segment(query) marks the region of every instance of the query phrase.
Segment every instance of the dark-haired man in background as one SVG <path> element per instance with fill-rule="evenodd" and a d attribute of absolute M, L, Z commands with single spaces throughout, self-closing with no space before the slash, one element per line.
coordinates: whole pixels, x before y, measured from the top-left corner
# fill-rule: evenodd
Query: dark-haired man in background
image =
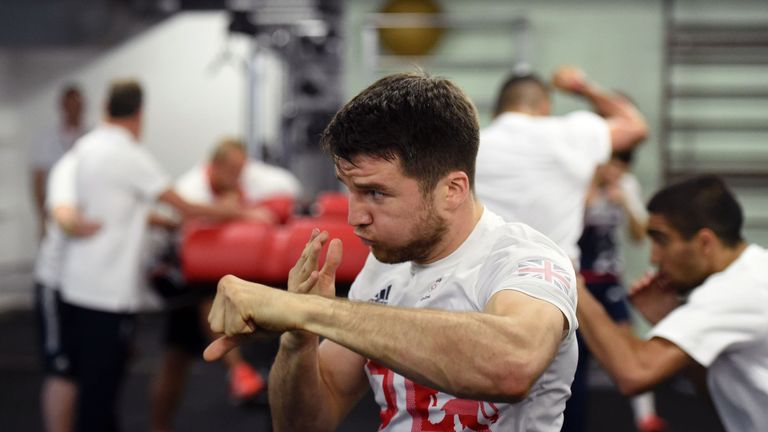
<path fill-rule="evenodd" d="M 381 407 L 381 430 L 401 432 L 414 430 L 435 431 L 559 431 L 565 402 L 576 365 L 575 276 L 570 259 L 547 238 L 522 223 L 506 223 L 474 197 L 474 173 L 479 134 L 476 111 L 464 93 L 448 80 L 415 74 L 395 74 L 378 80 L 339 110 L 321 139 L 335 160 L 337 175 L 350 191 L 348 221 L 372 252 L 350 291 L 350 301 L 334 298 L 333 276 L 342 254 L 338 240 L 331 241 L 325 266 L 317 271 L 317 258 L 328 233 L 315 233 L 290 275 L 287 292 L 227 277 L 221 280 L 210 318 L 213 330 L 227 334 L 207 348 L 206 359 L 218 358 L 247 334 L 261 329 L 282 332 L 280 349 L 270 374 L 269 397 L 276 431 L 333 431 L 369 387 Z"/>
<path fill-rule="evenodd" d="M 159 200 L 172 205 L 184 216 L 198 216 L 225 219 L 248 215 L 238 205 L 215 207 L 188 203 L 173 191 L 170 179 L 146 149 L 139 145 L 143 122 L 142 117 L 143 91 L 136 81 L 114 81 L 109 92 L 105 122 L 76 142 L 72 151 L 75 159 L 71 175 L 76 191 L 73 205 L 79 210 L 83 217 L 100 223 L 100 230 L 88 238 L 68 238 L 64 252 L 61 292 L 62 353 L 67 359 L 66 372 L 76 383 L 78 397 L 74 428 L 78 431 L 117 431 L 116 403 L 120 384 L 125 373 L 133 335 L 135 313 L 145 305 L 146 294 L 142 271 L 150 208 L 154 201 Z"/>
<path fill-rule="evenodd" d="M 636 308 L 654 325 L 649 340 L 641 340 L 619 329 L 589 291 L 580 286 L 578 312 L 581 333 L 591 352 L 601 363 L 623 393 L 634 394 L 647 390 L 674 374 L 690 367 L 706 368 L 706 383 L 724 427 L 731 432 L 755 432 L 768 430 L 768 308 L 768 250 L 754 244 L 748 245 L 741 235 L 743 219 L 741 207 L 720 178 L 704 176 L 674 184 L 656 193 L 647 206 L 650 216 L 647 231 L 652 240 L 651 261 L 658 269 L 657 273 L 644 277 L 631 288 L 630 297 Z"/>

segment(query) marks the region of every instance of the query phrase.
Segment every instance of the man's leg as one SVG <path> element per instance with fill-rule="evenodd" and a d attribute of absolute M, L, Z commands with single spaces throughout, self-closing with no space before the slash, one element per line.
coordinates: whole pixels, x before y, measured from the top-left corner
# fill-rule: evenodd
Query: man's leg
<path fill-rule="evenodd" d="M 76 431 L 81 432 L 99 431 L 104 432 L 112 432 L 120 430 L 117 412 L 117 405 L 119 393 L 131 354 L 131 350 L 135 328 L 135 320 L 133 316 L 92 310 L 69 305 L 74 316 L 73 320 L 77 338 L 76 346 L 73 350 L 73 362 L 78 384 L 78 394 L 76 424 Z"/>
<path fill-rule="evenodd" d="M 73 427 L 75 403 L 77 395 L 77 387 L 71 376 L 71 367 L 63 330 L 65 318 L 62 314 L 62 307 L 58 290 L 36 282 L 34 289 L 35 295 L 35 303 L 38 331 L 38 339 L 45 376 L 41 388 L 40 399 L 44 429 L 48 432 L 71 432 Z"/>
<path fill-rule="evenodd" d="M 77 393 L 77 389 L 76 385 L 72 379 L 56 376 L 48 376 L 44 380 L 41 392 L 41 401 L 45 431 L 52 432 L 71 432 L 73 428 L 74 415 Z"/>
<path fill-rule="evenodd" d="M 199 327 L 197 305 L 193 304 L 169 310 L 166 314 L 164 341 L 165 351 L 162 362 L 153 382 L 151 390 L 151 430 L 155 432 L 165 432 L 173 430 L 173 423 L 184 393 L 190 365 L 196 358 L 200 358 L 205 340 Z"/>
<path fill-rule="evenodd" d="M 185 389 L 186 380 L 191 360 L 190 355 L 174 347 L 168 347 L 165 352 L 161 367 L 154 380 L 151 392 L 151 431 L 156 432 L 169 432 L 173 430 L 173 423 Z"/>

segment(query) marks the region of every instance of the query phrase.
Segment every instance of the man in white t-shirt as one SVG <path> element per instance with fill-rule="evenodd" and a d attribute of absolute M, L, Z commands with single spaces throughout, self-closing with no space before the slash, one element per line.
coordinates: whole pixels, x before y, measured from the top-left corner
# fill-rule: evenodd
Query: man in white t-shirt
<path fill-rule="evenodd" d="M 580 287 L 578 313 L 582 335 L 591 350 L 624 393 L 633 394 L 649 389 L 680 370 L 706 368 L 706 385 L 725 428 L 732 432 L 755 432 L 768 430 L 768 341 L 768 251 L 760 246 L 746 243 L 741 236 L 743 217 L 740 205 L 721 180 L 714 176 L 701 176 L 672 185 L 656 193 L 647 206 L 650 213 L 648 233 L 652 240 L 651 260 L 658 268 L 658 273 L 643 278 L 631 289 L 630 296 L 636 308 L 654 325 L 649 340 L 643 341 L 619 329 L 587 290 Z"/>
<path fill-rule="evenodd" d="M 241 141 L 236 139 L 225 138 L 218 143 L 212 154 L 208 163 L 202 164 L 188 171 L 177 180 L 175 187 L 178 193 L 190 201 L 202 203 L 211 203 L 222 198 L 229 194 L 235 194 L 240 199 L 252 203 L 276 196 L 284 196 L 297 197 L 301 191 L 301 185 L 295 176 L 288 170 L 256 160 L 248 159 L 245 147 Z"/>
<path fill-rule="evenodd" d="M 174 187 L 177 193 L 190 202 L 208 204 L 231 200 L 252 206 L 262 200 L 277 197 L 296 198 L 300 193 L 300 183 L 290 171 L 259 161 L 248 159 L 246 149 L 242 141 L 226 137 L 216 145 L 207 163 L 194 167 L 177 180 Z M 151 429 L 158 432 L 172 430 L 173 420 L 181 399 L 189 368 L 193 360 L 199 359 L 203 349 L 212 339 L 205 318 L 210 310 L 213 297 L 212 293 L 199 302 L 172 309 L 167 313 L 165 339 L 167 348 L 161 366 L 153 384 L 152 399 Z M 247 402 L 261 393 L 265 387 L 266 381 L 256 369 L 246 362 L 238 350 L 234 349 L 228 353 L 224 360 L 227 365 L 230 395 L 236 402 Z M 267 207 L 257 207 L 252 209 L 264 223 L 274 223 L 279 217 Z M 198 291 L 204 291 L 205 287 L 196 287 Z"/>
<path fill-rule="evenodd" d="M 324 266 L 318 270 L 318 256 L 329 234 L 315 232 L 289 276 L 288 293 L 228 276 L 221 280 L 209 319 L 213 330 L 227 334 L 207 348 L 205 358 L 214 360 L 251 333 L 262 329 L 282 333 L 280 349 L 270 375 L 269 394 L 275 431 L 333 430 L 370 387 L 381 407 L 381 430 L 559 431 L 576 363 L 575 276 L 570 260 L 553 242 L 524 224 L 506 223 L 474 198 L 474 166 L 480 134 L 475 109 L 464 93 L 448 80 L 416 74 L 397 74 L 384 77 L 362 92 L 338 112 L 323 134 L 322 143 L 335 160 L 337 175 L 350 191 L 348 221 L 372 252 L 349 294 L 352 301 L 334 298 L 334 272 L 341 260 L 341 241 L 330 241 Z"/>
<path fill-rule="evenodd" d="M 503 84 L 499 93 L 494 121 L 481 132 L 477 164 L 477 197 L 490 209 L 509 221 L 526 223 L 549 237 L 577 263 L 579 255 L 577 242 L 582 231 L 585 196 L 596 167 L 607 161 L 613 150 L 625 150 L 638 144 L 648 131 L 643 117 L 626 98 L 603 90 L 587 80 L 582 72 L 572 67 L 563 67 L 556 72 L 553 82 L 555 86 L 572 94 L 581 96 L 593 105 L 599 115 L 588 111 L 576 111 L 564 116 L 550 116 L 551 105 L 548 86 L 534 75 L 513 75 Z"/>
<path fill-rule="evenodd" d="M 185 216 L 200 216 L 224 219 L 247 215 L 238 205 L 213 207 L 186 202 L 172 189 L 170 181 L 152 156 L 138 142 L 142 128 L 142 107 L 143 93 L 139 84 L 131 80 L 114 82 L 110 88 L 105 122 L 78 140 L 74 150 L 77 162 L 74 180 L 78 210 L 85 218 L 99 222 L 102 226 L 95 234 L 86 238 L 68 238 L 64 252 L 61 283 L 62 311 L 62 330 L 69 345 L 67 349 L 73 378 L 77 384 L 78 394 L 75 429 L 79 431 L 112 431 L 117 429 L 116 401 L 131 349 L 135 315 L 145 304 L 147 293 L 142 272 L 149 211 L 157 199 L 172 206 Z"/>
<path fill-rule="evenodd" d="M 46 194 L 47 176 L 52 167 L 73 145 L 85 132 L 83 121 L 83 97 L 79 88 L 74 85 L 68 85 L 62 90 L 60 98 L 61 118 L 54 130 L 50 132 L 48 137 L 40 141 L 33 149 L 32 159 L 33 189 L 34 197 L 40 223 L 40 234 L 44 233 L 46 226 Z"/>

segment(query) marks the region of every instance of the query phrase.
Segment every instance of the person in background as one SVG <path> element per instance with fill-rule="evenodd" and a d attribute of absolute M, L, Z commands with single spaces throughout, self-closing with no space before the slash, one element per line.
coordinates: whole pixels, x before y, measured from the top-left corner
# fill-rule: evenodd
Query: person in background
<path fill-rule="evenodd" d="M 207 206 L 187 202 L 174 191 L 169 178 L 148 151 L 139 144 L 143 123 L 143 91 L 136 80 L 119 80 L 111 84 L 103 123 L 77 141 L 75 145 L 76 168 L 72 179 L 76 193 L 76 206 L 83 218 L 100 222 L 99 230 L 87 238 L 68 238 L 63 259 L 61 284 L 62 324 L 63 339 L 68 343 L 69 372 L 77 386 L 75 431 L 118 431 L 117 400 L 132 348 L 135 316 L 144 306 L 148 294 L 142 270 L 150 210 L 154 202 L 161 201 L 172 206 L 186 217 L 207 217 L 223 220 L 249 216 L 249 212 L 238 205 Z"/>
<path fill-rule="evenodd" d="M 576 111 L 563 116 L 552 116 L 549 87 L 534 74 L 512 75 L 503 84 L 497 99 L 495 117 L 491 124 L 481 131 L 479 152 L 477 159 L 477 194 L 481 202 L 508 221 L 526 223 L 551 239 L 578 264 L 579 253 L 577 242 L 582 231 L 585 196 L 597 166 L 607 161 L 612 151 L 625 151 L 638 145 L 647 134 L 647 126 L 643 117 L 631 102 L 617 94 L 604 90 L 588 80 L 582 71 L 573 67 L 561 67 L 554 74 L 553 83 L 557 88 L 583 98 L 591 104 L 600 115 L 587 111 Z"/>
<path fill-rule="evenodd" d="M 651 260 L 658 270 L 638 280 L 630 289 L 630 298 L 636 309 L 653 325 L 649 339 L 642 340 L 620 328 L 583 284 L 579 286 L 578 316 L 582 335 L 592 353 L 624 394 L 638 394 L 652 388 L 676 373 L 684 371 L 706 379 L 699 383 L 708 390 L 725 429 L 730 432 L 755 432 L 768 430 L 768 418 L 764 409 L 768 404 L 768 337 L 768 251 L 761 246 L 747 243 L 742 236 L 743 214 L 738 201 L 720 178 L 715 176 L 698 176 L 663 188 L 652 197 L 647 206 L 649 214 L 647 232 L 652 241 Z"/>
<path fill-rule="evenodd" d="M 51 168 L 73 145 L 85 132 L 83 121 L 84 98 L 78 86 L 70 84 L 65 86 L 61 92 L 59 103 L 59 107 L 61 111 L 59 122 L 55 129 L 49 133 L 48 137 L 42 140 L 33 148 L 32 161 L 32 184 L 34 201 L 39 223 L 39 230 L 41 237 L 47 227 L 46 218 L 46 191 L 47 177 Z"/>
<path fill-rule="evenodd" d="M 240 140 L 224 137 L 214 148 L 208 162 L 193 168 L 179 178 L 174 187 L 177 193 L 188 201 L 203 204 L 216 204 L 230 201 L 245 205 L 252 206 L 262 200 L 275 197 L 298 197 L 301 191 L 300 184 L 294 175 L 285 169 L 254 160 L 249 160 L 244 144 Z M 214 339 L 206 320 L 211 306 L 215 286 L 212 286 L 199 302 L 171 309 L 168 313 L 165 338 L 167 347 L 160 369 L 155 378 L 152 388 L 152 409 L 151 415 L 152 431 L 159 432 L 173 430 L 173 420 L 179 405 L 190 365 L 200 357 L 205 346 Z M 235 348 L 224 357 L 229 374 L 230 395 L 235 402 L 242 403 L 254 398 L 264 390 L 266 381 L 257 370 L 244 360 L 239 350 Z M 265 223 L 274 224 L 279 218 L 267 207 L 251 207 L 253 216 Z M 206 289 L 202 287 L 196 287 L 197 291 Z"/>
<path fill-rule="evenodd" d="M 621 239 L 625 230 L 632 241 L 641 242 L 645 237 L 645 229 L 648 217 L 644 206 L 639 183 L 629 170 L 634 151 L 629 150 L 613 154 L 608 162 L 598 167 L 587 194 L 583 233 L 578 243 L 581 251 L 580 272 L 589 290 L 600 302 L 617 325 L 629 334 L 633 332 L 630 313 L 626 297 L 626 289 L 622 282 Z M 563 432 L 588 430 L 585 417 L 587 408 L 589 351 L 579 335 L 579 362 L 572 387 L 573 393 L 566 406 L 566 426 Z M 653 392 L 646 392 L 631 399 L 637 427 L 640 432 L 658 432 L 664 430 L 665 424 L 655 413 Z"/>

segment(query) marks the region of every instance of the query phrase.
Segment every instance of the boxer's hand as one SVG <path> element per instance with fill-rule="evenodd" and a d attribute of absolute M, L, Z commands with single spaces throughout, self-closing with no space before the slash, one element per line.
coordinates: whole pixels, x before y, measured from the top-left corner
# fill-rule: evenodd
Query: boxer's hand
<path fill-rule="evenodd" d="M 221 333 L 225 335 L 210 344 L 204 353 L 204 358 L 209 362 L 220 358 L 230 350 L 248 339 L 273 337 L 280 333 L 297 328 L 298 322 L 294 311 L 292 311 L 286 293 L 281 290 L 255 283 L 251 283 L 230 275 L 220 280 L 208 320 L 214 333 Z"/>
<path fill-rule="evenodd" d="M 289 273 L 288 282 L 288 288 L 290 292 L 315 294 L 330 297 L 335 297 L 335 273 L 341 262 L 342 254 L 342 245 L 340 240 L 336 239 L 331 240 L 329 244 L 325 262 L 322 268 L 318 270 L 319 257 L 324 244 L 328 241 L 329 235 L 326 231 L 321 232 L 317 229 L 314 229 L 301 255 Z M 286 332 L 282 339 L 283 345 L 290 349 L 298 349 L 311 343 L 317 343 L 317 336 L 301 331 Z"/>
<path fill-rule="evenodd" d="M 556 87 L 567 92 L 575 93 L 579 93 L 586 87 L 587 83 L 586 76 L 582 70 L 573 66 L 561 66 L 554 72 L 552 79 L 552 84 Z"/>
<path fill-rule="evenodd" d="M 629 298 L 634 307 L 653 325 L 657 323 L 682 303 L 676 290 L 669 279 L 665 275 L 653 272 L 648 272 L 632 284 L 628 293 Z"/>

